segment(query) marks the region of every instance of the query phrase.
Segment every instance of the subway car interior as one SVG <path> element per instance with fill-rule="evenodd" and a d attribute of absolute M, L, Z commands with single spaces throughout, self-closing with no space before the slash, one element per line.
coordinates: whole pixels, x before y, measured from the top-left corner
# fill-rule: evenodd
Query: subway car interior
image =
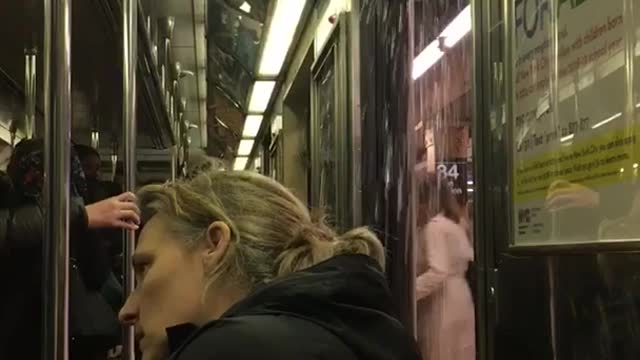
<path fill-rule="evenodd" d="M 0 5 L 0 272 L 6 286 L 0 297 L 0 359 L 142 359 L 157 360 L 173 358 L 144 355 L 133 326 L 119 324 L 118 313 L 136 287 L 132 257 L 141 232 L 130 222 L 89 233 L 102 255 L 92 258 L 70 240 L 76 231 L 75 197 L 85 206 L 117 198 L 127 210 L 128 195 L 147 185 L 186 182 L 204 170 L 259 173 L 283 185 L 310 211 L 322 210 L 330 226 L 339 234 L 364 225 L 380 238 L 386 257 L 384 273 L 398 321 L 413 338 L 423 360 L 635 360 L 640 358 L 640 196 L 638 184 L 640 119 L 640 27 L 640 0 L 1 0 Z M 105 274 L 90 288 L 76 277 L 94 264 Z M 38 214 L 26 212 L 17 198 L 33 200 Z M 88 206 L 83 213 L 89 226 L 93 222 Z"/>

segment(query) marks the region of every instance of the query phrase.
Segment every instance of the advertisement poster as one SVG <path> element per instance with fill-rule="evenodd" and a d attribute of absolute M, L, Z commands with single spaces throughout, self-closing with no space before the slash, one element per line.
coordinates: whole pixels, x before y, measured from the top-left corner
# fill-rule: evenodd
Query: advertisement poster
<path fill-rule="evenodd" d="M 512 190 L 515 245 L 545 245 L 602 241 L 640 239 L 640 185 L 637 180 L 640 163 L 640 140 L 638 110 L 637 77 L 630 68 L 639 69 L 637 45 L 638 23 L 625 25 L 624 0 L 588 0 L 576 1 L 514 0 L 515 24 L 511 67 L 512 145 Z"/>

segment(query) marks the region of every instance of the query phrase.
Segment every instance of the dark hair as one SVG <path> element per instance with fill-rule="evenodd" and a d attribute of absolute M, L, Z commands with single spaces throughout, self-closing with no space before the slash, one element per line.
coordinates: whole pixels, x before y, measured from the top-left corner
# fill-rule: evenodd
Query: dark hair
<path fill-rule="evenodd" d="M 460 206 L 450 188 L 449 184 L 446 181 L 442 180 L 439 183 L 439 199 L 440 212 L 446 217 L 456 223 L 460 223 Z"/>
<path fill-rule="evenodd" d="M 7 168 L 7 172 L 17 192 L 22 196 L 37 198 L 42 195 L 42 188 L 44 184 L 44 141 L 41 139 L 24 139 L 16 145 L 12 154 Z M 85 176 L 75 149 L 72 146 L 71 151 L 70 187 L 71 195 L 81 197 L 86 195 L 87 188 Z"/>
<path fill-rule="evenodd" d="M 94 156 L 100 159 L 100 156 L 97 150 L 90 146 L 85 145 L 81 144 L 76 144 L 75 143 L 74 148 L 78 156 L 81 161 L 87 158 L 87 157 Z"/>

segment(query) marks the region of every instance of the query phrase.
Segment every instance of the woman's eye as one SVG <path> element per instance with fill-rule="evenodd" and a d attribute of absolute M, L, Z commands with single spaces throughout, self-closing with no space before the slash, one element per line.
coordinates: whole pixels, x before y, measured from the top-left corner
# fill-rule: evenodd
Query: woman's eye
<path fill-rule="evenodd" d="M 137 264 L 135 265 L 134 266 L 134 271 L 137 277 L 138 276 L 143 276 L 146 272 L 148 268 L 148 264 Z"/>

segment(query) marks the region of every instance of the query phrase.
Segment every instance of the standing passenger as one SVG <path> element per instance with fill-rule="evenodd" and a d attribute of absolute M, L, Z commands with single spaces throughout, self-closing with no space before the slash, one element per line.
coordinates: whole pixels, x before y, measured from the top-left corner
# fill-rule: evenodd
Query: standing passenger
<path fill-rule="evenodd" d="M 420 273 L 416 281 L 416 289 L 418 324 L 418 341 L 425 360 L 475 360 L 475 329 L 474 308 L 470 289 L 465 277 L 469 263 L 473 261 L 473 249 L 468 237 L 461 209 L 447 184 L 441 182 L 439 194 L 440 209 L 438 214 L 427 225 L 419 242 L 418 269 Z"/>
<path fill-rule="evenodd" d="M 22 140 L 14 149 L 6 174 L 0 173 L 0 200 L 0 274 L 2 278 L 3 293 L 0 297 L 0 359 L 39 359 L 41 350 L 42 306 L 42 263 L 43 221 L 42 196 L 44 177 L 44 142 L 40 139 Z M 89 228 L 118 228 L 136 230 L 139 217 L 134 194 L 126 193 L 86 206 L 81 196 L 86 193 L 86 183 L 80 163 L 74 151 L 72 151 L 69 197 L 69 210 L 70 254 L 76 260 L 70 272 L 72 289 L 99 289 L 101 285 L 91 264 L 91 259 L 86 259 L 81 248 L 91 245 L 92 239 L 86 235 Z M 70 311 L 72 320 L 87 323 L 92 321 L 77 312 L 90 306 L 82 306 L 73 292 L 70 300 L 72 304 Z M 94 328 L 101 324 L 91 323 Z"/>

